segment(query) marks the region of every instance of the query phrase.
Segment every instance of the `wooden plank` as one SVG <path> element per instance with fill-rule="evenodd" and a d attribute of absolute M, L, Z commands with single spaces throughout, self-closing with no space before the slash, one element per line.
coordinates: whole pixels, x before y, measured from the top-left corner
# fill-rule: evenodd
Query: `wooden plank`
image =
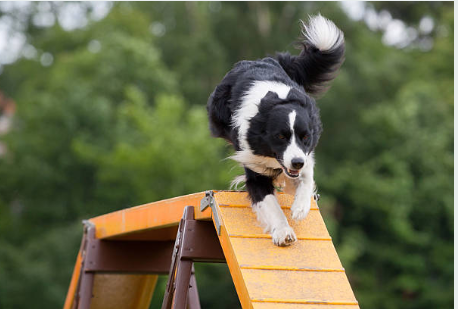
<path fill-rule="evenodd" d="M 94 279 L 93 296 L 91 303 L 91 309 L 109 309 L 114 308 L 137 309 L 148 309 L 158 277 L 157 275 L 140 275 L 118 274 L 96 274 Z"/>
<path fill-rule="evenodd" d="M 330 270 L 343 271 L 342 266 L 334 247 L 330 241 L 321 241 L 301 240 L 289 247 L 278 247 L 273 245 L 271 239 L 259 239 L 231 238 L 231 242 L 238 261 L 241 268 L 264 268 L 268 269 L 279 268 L 287 268 L 299 270 L 316 270 L 325 269 Z"/>
<path fill-rule="evenodd" d="M 160 229 L 178 225 L 183 213 L 185 206 L 195 206 L 195 219 L 211 219 L 211 212 L 210 208 L 200 213 L 200 200 L 205 196 L 204 192 L 193 194 L 142 205 L 118 211 L 90 219 L 90 220 L 96 227 L 96 237 L 100 239 L 109 238 L 114 238 L 127 235 L 136 232 L 136 233 L 153 229 L 159 230 Z"/>
<path fill-rule="evenodd" d="M 110 240 L 124 240 L 147 241 L 162 241 L 175 240 L 177 234 L 178 226 L 179 225 L 169 226 L 170 227 L 160 228 L 146 229 L 125 234 L 121 234 L 110 238 Z"/>
<path fill-rule="evenodd" d="M 257 221 L 256 216 L 250 208 L 226 207 L 220 207 L 221 213 L 224 219 L 227 230 L 230 236 L 244 237 L 271 238 L 271 236 L 264 233 L 262 228 Z M 307 239 L 332 240 L 325 226 L 325 224 L 318 210 L 311 210 L 305 220 L 298 222 L 291 218 L 291 211 L 285 208 L 284 212 L 291 226 L 299 239 Z"/>
<path fill-rule="evenodd" d="M 82 265 L 82 260 L 81 249 L 78 253 L 71 279 L 70 285 L 67 294 L 65 302 L 63 308 L 66 309 L 71 309 L 72 307 L 76 292 L 78 283 L 80 277 L 80 273 Z"/>
<path fill-rule="evenodd" d="M 359 305 L 334 305 L 312 304 L 302 304 L 280 303 L 268 303 L 256 302 L 254 303 L 253 304 L 253 308 L 256 309 L 359 309 Z"/>
<path fill-rule="evenodd" d="M 148 309 L 150 306 L 151 301 L 155 290 L 158 279 L 159 276 L 155 275 L 148 275 L 150 276 L 145 276 L 142 281 L 142 283 L 138 289 L 137 295 L 136 299 L 137 301 L 134 307 L 136 309 Z"/>
<path fill-rule="evenodd" d="M 251 203 L 249 199 L 246 191 L 217 191 L 218 197 L 218 203 L 221 208 L 226 206 L 233 207 L 251 207 Z M 290 195 L 282 193 L 277 193 L 277 198 L 280 204 L 284 208 L 290 208 L 294 200 L 294 197 Z M 313 209 L 319 209 L 316 203 L 313 199 L 311 207 Z"/>
<path fill-rule="evenodd" d="M 253 309 L 250 297 L 244 280 L 242 274 L 240 267 L 233 249 L 231 244 L 231 240 L 228 235 L 226 228 L 224 225 L 224 220 L 223 218 L 221 229 L 221 235 L 218 236 L 220 241 L 221 246 L 223 250 L 229 270 L 237 293 L 242 307 L 244 309 Z M 219 209 L 216 210 L 219 211 Z"/>
<path fill-rule="evenodd" d="M 275 270 L 268 270 L 242 269 L 242 274 L 253 302 L 275 302 L 300 303 L 347 304 L 358 305 L 346 276 L 344 272 L 306 272 Z"/>

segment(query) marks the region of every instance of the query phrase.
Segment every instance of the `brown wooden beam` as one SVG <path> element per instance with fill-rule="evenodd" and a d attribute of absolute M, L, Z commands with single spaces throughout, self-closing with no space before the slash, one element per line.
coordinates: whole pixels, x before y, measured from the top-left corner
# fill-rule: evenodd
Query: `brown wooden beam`
<path fill-rule="evenodd" d="M 172 255 L 174 241 L 118 241 L 91 239 L 89 245 L 86 257 L 87 260 L 85 264 L 84 271 L 88 272 L 121 273 L 158 274 L 168 274 L 170 267 L 170 262 Z"/>

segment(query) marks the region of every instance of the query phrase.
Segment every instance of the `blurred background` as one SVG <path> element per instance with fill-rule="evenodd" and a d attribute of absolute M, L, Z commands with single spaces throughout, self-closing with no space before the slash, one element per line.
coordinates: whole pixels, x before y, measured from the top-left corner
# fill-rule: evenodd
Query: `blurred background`
<path fill-rule="evenodd" d="M 316 180 L 321 198 L 320 207 L 361 308 L 453 308 L 453 2 L 153 2 L 0 2 L 0 308 L 59 308 L 63 305 L 82 234 L 81 220 L 116 210 L 162 199 L 210 189 L 227 189 L 230 180 L 242 170 L 227 158 L 233 150 L 222 141 L 210 138 L 205 107 L 208 96 L 235 62 L 244 59 L 257 59 L 281 50 L 296 53 L 293 42 L 300 35 L 299 20 L 319 12 L 331 19 L 344 31 L 346 40 L 346 60 L 330 91 L 319 100 L 324 130 L 316 152 Z M 226 265 L 198 265 L 197 278 L 203 308 L 240 308 Z M 165 282 L 162 278 L 150 308 L 160 307 Z"/>

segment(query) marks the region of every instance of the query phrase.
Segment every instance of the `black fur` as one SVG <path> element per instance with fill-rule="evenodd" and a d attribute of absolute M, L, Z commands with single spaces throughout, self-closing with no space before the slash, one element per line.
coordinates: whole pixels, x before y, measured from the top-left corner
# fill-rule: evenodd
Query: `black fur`
<path fill-rule="evenodd" d="M 288 53 L 278 53 L 276 57 L 284 69 L 291 78 L 301 85 L 303 85 L 305 90 L 309 93 L 316 96 L 326 91 L 329 87 L 329 82 L 335 78 L 338 69 L 344 60 L 345 45 L 341 45 L 331 52 L 321 52 L 317 49 L 307 44 L 303 44 L 303 49 L 299 56 L 293 56 Z"/>
<path fill-rule="evenodd" d="M 274 194 L 275 189 L 272 183 L 272 178 L 267 176 L 262 175 L 258 173 L 256 173 L 249 169 L 245 168 L 246 182 L 248 193 L 252 203 L 257 203 L 262 201 L 266 196 L 270 194 Z"/>
<path fill-rule="evenodd" d="M 236 130 L 231 126 L 232 116 L 237 108 L 239 108 L 243 94 L 247 91 L 253 82 L 258 81 L 275 81 L 283 83 L 287 85 L 299 87 L 296 83 L 293 82 L 275 59 L 271 58 L 265 58 L 261 60 L 251 61 L 241 61 L 235 64 L 233 68 L 223 79 L 210 96 L 207 105 L 207 109 L 209 117 L 210 129 L 213 136 L 226 139 L 234 145 L 236 150 L 240 150 L 238 144 Z"/>
<path fill-rule="evenodd" d="M 302 85 L 307 92 L 313 95 L 318 95 L 325 92 L 329 87 L 329 82 L 335 78 L 337 72 L 344 60 L 345 48 L 345 44 L 335 45 L 328 51 L 321 51 L 317 48 L 306 37 L 300 37 L 300 44 L 302 50 L 299 56 L 293 56 L 288 53 L 277 53 L 276 58 L 289 76 L 299 84 Z M 336 42 L 343 41 L 343 33 L 339 32 L 339 37 Z"/>

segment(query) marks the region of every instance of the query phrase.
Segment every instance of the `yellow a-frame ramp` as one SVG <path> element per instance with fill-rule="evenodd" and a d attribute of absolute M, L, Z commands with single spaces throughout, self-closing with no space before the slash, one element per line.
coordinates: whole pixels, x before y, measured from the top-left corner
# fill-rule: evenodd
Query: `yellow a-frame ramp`
<path fill-rule="evenodd" d="M 284 194 L 278 194 L 279 201 L 290 223 L 297 235 L 298 241 L 289 247 L 278 247 L 273 244 L 270 235 L 265 234 L 257 222 L 255 215 L 252 211 L 246 192 L 234 191 L 212 191 L 211 197 L 203 192 L 139 206 L 115 212 L 88 220 L 94 229 L 96 239 L 114 241 L 158 241 L 162 243 L 173 241 L 177 234 L 178 226 L 186 206 L 194 206 L 194 216 L 196 220 L 212 220 L 238 295 L 243 308 L 266 309 L 276 308 L 295 309 L 355 309 L 359 307 L 315 201 L 307 218 L 300 222 L 292 221 L 290 214 L 290 207 L 294 197 Z M 90 308 L 148 308 L 158 276 L 154 274 L 134 274 L 95 274 Z M 77 290 L 81 283 L 83 253 L 80 249 L 65 303 L 63 309 L 82 308 L 76 305 Z M 213 205 L 201 211 L 201 205 L 209 202 L 209 197 Z"/>

